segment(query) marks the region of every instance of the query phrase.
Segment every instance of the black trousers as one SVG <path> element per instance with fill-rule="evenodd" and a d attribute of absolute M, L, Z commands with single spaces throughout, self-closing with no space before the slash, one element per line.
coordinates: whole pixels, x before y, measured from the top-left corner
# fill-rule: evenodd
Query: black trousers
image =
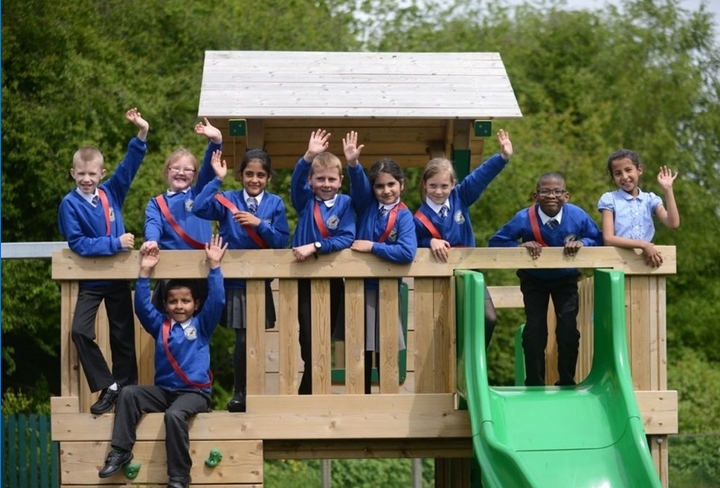
<path fill-rule="evenodd" d="M 312 336 L 311 283 L 309 279 L 299 279 L 298 284 L 298 305 L 299 339 L 302 359 L 304 363 L 304 370 L 298 394 L 312 394 L 312 360 L 311 356 L 312 346 Z M 344 298 L 345 294 L 344 287 L 344 281 L 340 278 L 330 279 L 330 301 L 331 335 L 335 333 L 338 324 L 344 324 Z"/>
<path fill-rule="evenodd" d="M 545 385 L 545 350 L 548 335 L 547 314 L 550 298 L 552 298 L 557 319 L 556 336 L 558 351 L 558 368 L 559 378 L 558 385 L 573 385 L 578 354 L 580 334 L 577 328 L 577 317 L 579 309 L 578 290 L 578 275 L 576 274 L 553 280 L 541 280 L 521 270 L 517 273 L 520 278 L 520 285 L 523 296 L 526 318 L 526 322 L 522 336 L 526 373 L 525 386 Z"/>
<path fill-rule="evenodd" d="M 121 386 L 137 384 L 138 376 L 135 348 L 135 328 L 132 302 L 129 282 L 122 280 L 103 287 L 80 287 L 73 319 L 71 336 L 77 350 L 79 360 L 83 368 L 90 390 L 95 392 L 105 388 L 116 382 Z M 111 372 L 106 360 L 96 342 L 95 325 L 98 308 L 104 300 L 109 323 L 110 344 L 113 367 Z"/>
<path fill-rule="evenodd" d="M 164 420 L 166 436 L 167 473 L 170 481 L 189 482 L 192 465 L 190 454 L 188 419 L 200 412 L 208 412 L 211 400 L 207 394 L 198 390 L 166 390 L 156 386 L 142 386 L 134 385 L 122 389 L 116 406 L 111 445 L 131 452 L 136 441 L 136 427 L 144 413 L 164 412 Z"/>

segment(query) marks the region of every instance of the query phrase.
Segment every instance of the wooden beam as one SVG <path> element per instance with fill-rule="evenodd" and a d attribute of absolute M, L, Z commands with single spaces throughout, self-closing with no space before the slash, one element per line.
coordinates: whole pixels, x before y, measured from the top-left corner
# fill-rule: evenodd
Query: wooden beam
<path fill-rule="evenodd" d="M 282 278 L 331 278 L 341 276 L 346 278 L 385 277 L 451 277 L 456 269 L 537 269 L 574 267 L 581 268 L 609 268 L 621 270 L 628 275 L 664 275 L 676 273 L 676 250 L 674 246 L 656 246 L 665 260 L 660 268 L 650 268 L 639 250 L 604 247 L 584 248 L 577 256 L 570 258 L 564 255 L 562 248 L 547 248 L 538 260 L 533 260 L 524 248 L 459 248 L 453 250 L 447 263 L 436 262 L 429 249 L 418 249 L 414 262 L 407 265 L 392 264 L 375 256 L 347 250 L 321 256 L 310 262 L 297 262 L 291 250 L 228 250 L 221 264 L 225 278 L 265 279 Z M 53 252 L 52 278 L 56 280 L 105 279 L 136 279 L 139 265 L 139 251 L 120 253 L 112 257 L 84 258 L 67 249 Z M 163 251 L 164 259 L 160 261 L 153 274 L 153 278 L 205 278 L 207 274 L 204 251 Z"/>

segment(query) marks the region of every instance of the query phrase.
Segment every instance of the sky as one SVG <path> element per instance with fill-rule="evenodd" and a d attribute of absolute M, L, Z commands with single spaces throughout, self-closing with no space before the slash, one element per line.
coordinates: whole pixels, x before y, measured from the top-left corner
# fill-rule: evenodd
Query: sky
<path fill-rule="evenodd" d="M 715 21 L 715 28 L 716 38 L 720 39 L 720 0 L 681 0 L 679 3 L 680 7 L 690 11 L 695 11 L 699 10 L 701 4 L 705 4 L 707 11 L 713 14 Z M 600 9 L 609 4 L 620 5 L 620 0 L 565 0 L 566 4 L 569 9 L 588 9 L 595 10 Z M 509 5 L 521 4 L 532 0 L 505 0 Z"/>

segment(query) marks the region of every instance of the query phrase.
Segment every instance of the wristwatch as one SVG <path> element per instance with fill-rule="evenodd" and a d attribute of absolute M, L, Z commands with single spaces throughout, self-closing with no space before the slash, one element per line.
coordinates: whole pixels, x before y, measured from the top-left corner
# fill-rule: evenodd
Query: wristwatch
<path fill-rule="evenodd" d="M 320 250 L 321 252 L 322 245 L 320 241 L 316 241 L 315 243 L 314 241 L 315 251 L 314 255 L 317 260 Z"/>

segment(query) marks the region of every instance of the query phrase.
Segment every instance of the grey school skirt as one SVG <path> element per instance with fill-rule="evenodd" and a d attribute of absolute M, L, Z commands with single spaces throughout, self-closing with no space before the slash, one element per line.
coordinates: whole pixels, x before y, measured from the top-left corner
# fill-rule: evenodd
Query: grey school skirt
<path fill-rule="evenodd" d="M 226 302 L 224 311 L 221 317 L 220 324 L 228 328 L 243 329 L 247 327 L 246 318 L 246 289 L 229 289 L 225 291 L 226 297 Z M 265 311 L 266 315 L 265 328 L 268 329 L 273 328 L 276 320 L 276 315 L 269 281 L 265 289 Z"/>
<path fill-rule="evenodd" d="M 379 352 L 379 295 L 378 290 L 371 290 L 365 289 L 365 314 L 366 336 L 366 351 L 370 351 Z M 399 350 L 404 350 L 406 346 L 403 334 L 402 323 L 402 297 L 400 297 L 398 311 L 398 346 Z"/>

